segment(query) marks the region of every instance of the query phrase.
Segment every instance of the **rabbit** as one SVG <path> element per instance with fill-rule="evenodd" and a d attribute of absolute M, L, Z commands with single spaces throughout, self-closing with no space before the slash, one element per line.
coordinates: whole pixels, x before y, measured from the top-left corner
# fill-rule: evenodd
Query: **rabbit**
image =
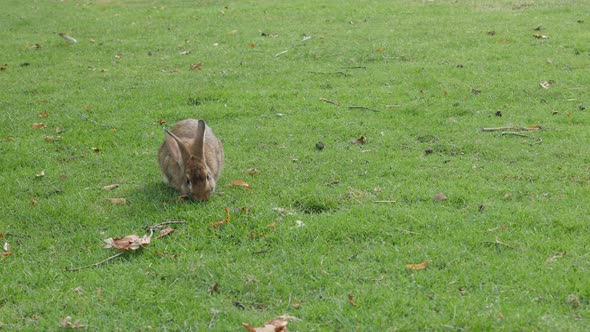
<path fill-rule="evenodd" d="M 215 189 L 217 180 L 222 170 L 224 162 L 224 151 L 222 143 L 214 134 L 210 127 L 206 125 L 204 120 L 186 119 L 177 123 L 170 131 L 165 130 L 165 139 L 160 148 L 158 154 L 159 164 L 165 181 L 173 188 L 189 199 L 203 201 L 207 201 Z"/>

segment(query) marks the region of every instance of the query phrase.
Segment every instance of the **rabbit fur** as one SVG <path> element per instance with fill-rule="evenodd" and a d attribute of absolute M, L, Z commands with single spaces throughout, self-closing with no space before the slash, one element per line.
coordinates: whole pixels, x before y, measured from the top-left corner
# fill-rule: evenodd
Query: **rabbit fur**
<path fill-rule="evenodd" d="M 165 140 L 161 146 L 158 154 L 159 164 L 165 181 L 182 195 L 194 200 L 207 201 L 215 189 L 217 180 L 222 170 L 224 162 L 224 152 L 222 144 L 204 120 L 186 119 L 177 123 L 170 131 L 165 130 Z"/>

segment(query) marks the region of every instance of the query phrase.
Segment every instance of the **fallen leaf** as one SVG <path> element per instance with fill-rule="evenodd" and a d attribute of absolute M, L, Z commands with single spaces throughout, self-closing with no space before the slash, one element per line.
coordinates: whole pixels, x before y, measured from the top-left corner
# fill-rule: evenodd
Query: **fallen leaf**
<path fill-rule="evenodd" d="M 354 300 L 354 298 L 352 294 L 348 294 L 348 301 L 352 306 L 356 306 L 356 304 Z"/>
<path fill-rule="evenodd" d="M 294 321 L 298 320 L 298 318 L 285 314 L 265 323 L 264 327 L 255 327 L 246 323 L 242 323 L 243 327 L 252 332 L 288 332 L 287 325 L 289 321 Z"/>
<path fill-rule="evenodd" d="M 240 186 L 244 188 L 245 189 L 250 189 L 250 187 L 245 181 L 238 179 L 234 180 L 232 180 L 228 186 Z"/>
<path fill-rule="evenodd" d="M 44 139 L 46 142 L 50 143 L 54 141 L 55 139 L 55 137 L 53 136 L 45 136 Z"/>
<path fill-rule="evenodd" d="M 95 152 L 96 153 L 102 152 L 101 151 L 101 149 L 96 147 L 91 147 L 91 150 Z"/>
<path fill-rule="evenodd" d="M 94 107 L 92 105 L 88 105 L 84 108 L 89 111 L 93 109 Z"/>
<path fill-rule="evenodd" d="M 67 329 L 84 329 L 88 328 L 88 325 L 81 324 L 79 319 L 73 322 L 71 320 L 73 319 L 69 316 L 68 316 L 61 320 L 61 324 L 62 328 Z"/>
<path fill-rule="evenodd" d="M 404 266 L 408 269 L 413 270 L 420 270 L 425 269 L 428 264 L 432 262 L 432 260 L 427 260 L 423 262 L 418 264 L 407 264 Z"/>
<path fill-rule="evenodd" d="M 161 230 L 156 238 L 157 239 L 159 239 L 168 235 L 174 232 L 174 229 L 169 226 L 167 226 L 167 227 Z"/>
<path fill-rule="evenodd" d="M 82 295 L 84 292 L 84 290 L 82 286 L 80 286 L 70 289 L 75 292 L 79 295 Z"/>
<path fill-rule="evenodd" d="M 39 44 L 38 43 L 31 45 L 31 47 L 29 48 L 36 49 L 40 49 L 43 47 Z"/>
<path fill-rule="evenodd" d="M 217 222 L 210 224 L 211 227 L 218 227 L 226 223 L 230 222 L 230 215 L 229 208 L 225 207 L 227 208 L 224 208 L 226 213 L 226 218 Z"/>
<path fill-rule="evenodd" d="M 145 235 L 141 238 L 134 234 L 123 237 L 119 238 L 109 238 L 104 240 L 105 244 L 104 248 L 111 249 L 111 248 L 118 249 L 124 251 L 131 250 L 135 250 L 141 247 L 145 247 L 150 244 L 151 238 L 147 235 Z"/>
<path fill-rule="evenodd" d="M 158 124 L 162 125 L 166 123 L 166 121 L 162 119 L 159 119 L 158 122 Z"/>
<path fill-rule="evenodd" d="M 104 185 L 103 190 L 109 191 L 119 187 L 119 184 L 112 184 L 110 185 L 105 186 Z"/>
<path fill-rule="evenodd" d="M 4 242 L 3 246 L 3 250 L 4 252 L 8 252 L 11 251 L 11 247 L 8 242 Z"/>
<path fill-rule="evenodd" d="M 477 89 L 472 89 L 471 92 L 475 95 L 479 95 L 481 94 L 481 90 Z"/>
<path fill-rule="evenodd" d="M 386 49 L 382 47 L 380 48 L 375 49 L 375 51 L 380 52 L 384 52 L 385 50 Z"/>
<path fill-rule="evenodd" d="M 185 51 L 181 51 L 180 54 L 181 55 L 187 55 L 192 53 L 192 51 L 188 50 L 183 50 Z"/>
<path fill-rule="evenodd" d="M 111 203 L 115 205 L 122 205 L 127 203 L 127 199 L 125 198 L 107 198 L 107 200 Z"/>
<path fill-rule="evenodd" d="M 202 70 L 202 63 L 198 63 L 196 64 L 192 64 L 190 67 L 191 70 Z"/>
<path fill-rule="evenodd" d="M 219 291 L 219 285 L 216 281 L 212 288 L 208 291 L 209 296 L 210 295 Z"/>
<path fill-rule="evenodd" d="M 353 144 L 357 144 L 364 145 L 366 143 L 366 139 L 368 139 L 364 136 L 360 136 L 359 138 L 354 141 L 353 140 Z"/>
<path fill-rule="evenodd" d="M 120 59 L 121 59 L 125 56 L 121 53 L 119 53 L 115 55 L 115 58 Z"/>
<path fill-rule="evenodd" d="M 542 34 L 533 34 L 533 38 L 534 37 L 538 39 L 547 39 L 550 38 L 546 35 Z"/>
<path fill-rule="evenodd" d="M 251 43 L 247 45 L 251 48 L 255 48 L 256 46 L 256 44 L 252 43 Z"/>
<path fill-rule="evenodd" d="M 547 259 L 546 263 L 552 263 L 559 259 L 564 257 L 567 255 L 567 251 L 562 251 L 564 252 L 557 252 L 552 256 Z"/>
<path fill-rule="evenodd" d="M 447 199 L 447 197 L 443 194 L 445 193 L 440 192 L 435 195 L 434 196 L 434 200 L 437 201 L 443 201 Z"/>
<path fill-rule="evenodd" d="M 553 80 L 548 80 L 550 81 L 545 81 L 541 83 L 540 84 L 541 87 L 547 89 L 553 84 L 556 82 Z"/>
<path fill-rule="evenodd" d="M 6 252 L 2 251 L 4 252 L 0 253 L 0 256 L 4 257 L 8 257 L 13 255 L 14 253 L 11 251 Z"/>
<path fill-rule="evenodd" d="M 42 128 L 46 127 L 46 124 L 44 123 L 33 123 L 32 128 L 35 129 Z"/>
<path fill-rule="evenodd" d="M 40 112 L 38 115 L 39 118 L 47 118 L 49 115 L 49 113 L 47 112 Z"/>
<path fill-rule="evenodd" d="M 36 177 L 44 177 L 45 175 L 44 171 L 40 171 L 42 172 L 36 174 Z"/>
<path fill-rule="evenodd" d="M 38 204 L 37 200 L 33 199 L 30 199 L 29 201 L 29 205 L 30 204 L 34 206 Z"/>
<path fill-rule="evenodd" d="M 77 40 L 74 38 L 64 33 L 59 33 L 59 37 L 60 36 L 65 40 L 69 42 L 76 43 L 77 43 Z"/>
<path fill-rule="evenodd" d="M 253 177 L 259 174 L 260 173 L 258 169 L 254 168 L 249 168 L 248 170 L 248 174 Z"/>

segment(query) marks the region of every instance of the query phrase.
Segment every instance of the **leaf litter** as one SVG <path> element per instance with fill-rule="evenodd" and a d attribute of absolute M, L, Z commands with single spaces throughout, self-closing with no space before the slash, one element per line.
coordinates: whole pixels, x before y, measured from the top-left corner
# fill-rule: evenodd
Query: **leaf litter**
<path fill-rule="evenodd" d="M 242 323 L 243 327 L 252 332 L 288 332 L 287 325 L 289 321 L 295 321 L 299 320 L 298 318 L 285 314 L 265 323 L 263 327 L 255 327 L 246 323 Z"/>

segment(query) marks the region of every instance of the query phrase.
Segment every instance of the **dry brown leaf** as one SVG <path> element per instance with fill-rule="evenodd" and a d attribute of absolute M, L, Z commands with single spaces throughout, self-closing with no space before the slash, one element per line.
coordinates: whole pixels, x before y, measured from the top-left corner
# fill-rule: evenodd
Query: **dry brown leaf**
<path fill-rule="evenodd" d="M 145 235 L 141 238 L 134 234 L 123 237 L 119 238 L 109 238 L 104 240 L 105 244 L 104 248 L 110 249 L 112 248 L 121 250 L 123 251 L 140 249 L 138 248 L 142 247 L 146 247 L 150 244 L 151 238 L 147 235 Z"/>
<path fill-rule="evenodd" d="M 404 266 L 408 269 L 413 270 L 420 270 L 425 269 L 428 264 L 432 262 L 432 260 L 427 260 L 423 262 L 418 264 L 407 264 Z"/>
<path fill-rule="evenodd" d="M 364 136 L 360 136 L 359 138 L 354 141 L 353 140 L 353 144 L 358 144 L 362 145 L 366 143 L 366 139 L 368 139 Z"/>
<path fill-rule="evenodd" d="M 33 123 L 32 126 L 33 129 L 43 128 L 47 126 L 46 125 L 45 123 Z"/>
<path fill-rule="evenodd" d="M 547 39 L 550 38 L 546 35 L 542 34 L 533 34 L 533 38 L 534 37 L 538 39 Z"/>
<path fill-rule="evenodd" d="M 190 68 L 192 70 L 202 70 L 202 63 L 198 63 L 196 64 L 192 64 Z"/>
<path fill-rule="evenodd" d="M 98 153 L 102 151 L 100 148 L 95 147 L 91 147 L 91 150 L 95 152 L 96 153 Z"/>
<path fill-rule="evenodd" d="M 434 196 L 434 200 L 437 201 L 443 201 L 447 199 L 446 195 L 443 194 L 445 193 L 440 192 L 435 195 Z"/>
<path fill-rule="evenodd" d="M 119 187 L 119 184 L 113 184 L 105 186 L 104 185 L 103 190 L 109 191 L 115 189 Z"/>
<path fill-rule="evenodd" d="M 107 198 L 107 199 L 111 204 L 120 205 L 127 204 L 127 199 L 125 198 Z"/>
<path fill-rule="evenodd" d="M 249 168 L 248 170 L 248 174 L 251 176 L 255 176 L 259 174 L 260 173 L 258 169 L 254 168 Z"/>
<path fill-rule="evenodd" d="M 88 328 L 88 325 L 81 324 L 80 320 L 77 320 L 73 322 L 71 320 L 73 319 L 69 316 L 68 316 L 61 320 L 61 324 L 62 328 L 67 329 L 84 329 Z"/>
<path fill-rule="evenodd" d="M 208 291 L 209 296 L 210 295 L 219 291 L 219 285 L 216 281 L 212 288 Z"/>
<path fill-rule="evenodd" d="M 53 136 L 45 136 L 44 139 L 46 142 L 50 143 L 54 141 L 55 139 L 55 137 Z"/>
<path fill-rule="evenodd" d="M 34 199 L 31 198 L 29 201 L 30 204 L 34 206 L 38 204 L 38 201 Z"/>
<path fill-rule="evenodd" d="M 352 294 L 348 294 L 348 301 L 352 306 L 356 306 L 356 304 L 354 300 L 354 296 Z"/>
<path fill-rule="evenodd" d="M 125 56 L 121 53 L 119 53 L 115 55 L 115 58 L 120 59 L 121 59 Z"/>
<path fill-rule="evenodd" d="M 237 180 L 233 180 L 226 186 L 239 186 L 244 188 L 245 189 L 250 189 L 250 186 L 244 181 L 240 179 L 235 179 Z"/>
<path fill-rule="evenodd" d="M 4 252 L 4 250 L 1 254 L 0 252 L 0 256 L 3 257 L 8 257 L 13 255 L 14 253 L 11 251 Z"/>
<path fill-rule="evenodd" d="M 222 220 L 215 222 L 209 225 L 212 227 L 218 227 L 226 223 L 230 222 L 230 215 L 229 208 L 225 207 L 227 208 L 224 208 L 226 213 L 226 218 Z"/>
<path fill-rule="evenodd" d="M 256 46 L 256 44 L 252 43 L 251 43 L 247 45 L 251 48 L 255 48 Z"/>
<path fill-rule="evenodd" d="M 166 236 L 174 232 L 174 229 L 169 226 L 167 226 L 167 227 L 161 230 L 156 238 L 158 239 Z"/>
<path fill-rule="evenodd" d="M 49 113 L 47 112 L 40 112 L 38 115 L 39 118 L 47 118 L 49 115 Z"/>
<path fill-rule="evenodd" d="M 282 315 L 270 321 L 266 322 L 263 327 L 255 327 L 246 323 L 242 323 L 243 327 L 252 332 L 288 332 L 287 327 L 288 322 L 298 320 L 298 318 L 288 315 Z"/>

